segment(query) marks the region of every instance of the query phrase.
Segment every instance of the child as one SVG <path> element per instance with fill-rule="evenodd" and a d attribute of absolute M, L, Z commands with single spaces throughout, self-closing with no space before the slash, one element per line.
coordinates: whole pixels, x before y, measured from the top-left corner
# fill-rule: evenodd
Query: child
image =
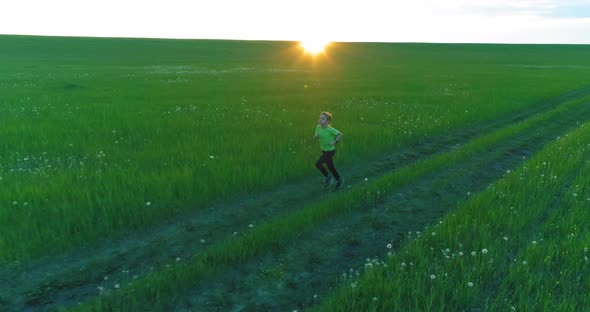
<path fill-rule="evenodd" d="M 331 123 L 332 115 L 328 112 L 322 112 L 319 117 L 319 123 L 316 127 L 314 139 L 319 139 L 320 146 L 322 150 L 322 154 L 316 163 L 316 167 L 320 170 L 325 177 L 325 185 L 328 186 L 333 182 L 332 178 L 322 164 L 326 163 L 328 168 L 336 180 L 336 188 L 340 188 L 342 184 L 342 180 L 335 168 L 333 162 L 333 157 L 336 151 L 335 148 L 336 143 L 340 141 L 343 135 L 341 132 L 331 127 Z"/>

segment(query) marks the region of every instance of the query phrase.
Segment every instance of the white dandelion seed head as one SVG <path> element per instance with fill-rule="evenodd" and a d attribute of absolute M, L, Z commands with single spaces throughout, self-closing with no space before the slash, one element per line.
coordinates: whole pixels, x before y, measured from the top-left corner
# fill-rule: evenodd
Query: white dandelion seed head
<path fill-rule="evenodd" d="M 214 159 L 216 157 L 214 155 L 210 155 L 209 157 L 210 159 Z"/>
<path fill-rule="evenodd" d="M 508 237 L 507 238 L 506 236 L 502 238 L 506 241 L 508 241 Z"/>
<path fill-rule="evenodd" d="M 151 204 L 152 203 L 148 201 L 144 204 L 147 206 L 150 206 Z"/>
<path fill-rule="evenodd" d="M 120 284 L 116 283 L 118 284 L 115 284 L 115 288 L 118 289 L 120 288 Z"/>
<path fill-rule="evenodd" d="M 436 275 L 432 274 L 430 276 L 431 281 L 432 280 L 436 279 Z"/>
<path fill-rule="evenodd" d="M 432 232 L 431 234 L 432 236 L 436 236 L 436 232 Z"/>
<path fill-rule="evenodd" d="M 472 256 L 476 256 L 476 252 L 474 251 L 472 251 L 471 254 Z"/>
<path fill-rule="evenodd" d="M 387 246 L 388 249 L 391 249 L 392 248 L 392 244 L 390 243 L 388 243 Z"/>
<path fill-rule="evenodd" d="M 483 253 L 481 254 L 487 254 L 488 252 L 488 250 L 484 248 L 484 250 L 483 248 L 481 252 Z"/>
<path fill-rule="evenodd" d="M 463 256 L 465 254 L 463 252 L 459 252 L 458 254 L 459 256 Z"/>
<path fill-rule="evenodd" d="M 468 287 L 473 287 L 474 286 L 473 282 L 469 282 L 467 283 Z"/>
<path fill-rule="evenodd" d="M 537 244 L 537 241 L 532 241 L 532 244 L 535 245 Z"/>
<path fill-rule="evenodd" d="M 368 181 L 368 178 L 366 177 L 365 176 L 364 181 Z"/>

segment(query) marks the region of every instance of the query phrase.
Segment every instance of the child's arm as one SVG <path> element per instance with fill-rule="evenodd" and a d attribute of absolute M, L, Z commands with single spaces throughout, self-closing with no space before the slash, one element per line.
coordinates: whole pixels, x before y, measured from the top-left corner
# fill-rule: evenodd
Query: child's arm
<path fill-rule="evenodd" d="M 341 131 L 337 136 L 331 143 L 331 145 L 334 145 L 342 139 L 343 135 L 343 134 Z"/>
<path fill-rule="evenodd" d="M 317 141 L 318 137 L 317 129 L 315 130 L 314 139 L 316 139 Z"/>

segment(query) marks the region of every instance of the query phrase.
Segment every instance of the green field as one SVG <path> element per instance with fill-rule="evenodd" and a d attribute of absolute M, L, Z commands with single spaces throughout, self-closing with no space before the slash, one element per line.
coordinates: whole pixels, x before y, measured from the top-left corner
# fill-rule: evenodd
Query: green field
<path fill-rule="evenodd" d="M 0 36 L 0 122 L 0 279 L 10 281 L 0 288 L 0 307 L 10 311 L 55 309 L 112 310 L 282 311 L 316 309 L 340 311 L 442 310 L 578 310 L 588 305 L 587 220 L 590 194 L 587 190 L 590 104 L 590 45 L 544 45 L 333 43 L 324 55 L 314 57 L 304 54 L 295 42 L 196 40 L 118 39 Z M 346 180 L 342 192 L 325 189 L 314 163 L 321 153 L 312 136 L 320 111 L 333 112 L 333 126 L 345 134 L 334 161 Z"/>

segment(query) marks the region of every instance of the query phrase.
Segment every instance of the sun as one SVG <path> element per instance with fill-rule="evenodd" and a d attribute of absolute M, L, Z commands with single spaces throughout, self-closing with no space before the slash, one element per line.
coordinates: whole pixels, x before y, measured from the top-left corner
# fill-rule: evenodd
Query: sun
<path fill-rule="evenodd" d="M 311 55 L 316 55 L 322 53 L 330 43 L 329 41 L 321 40 L 305 40 L 300 42 L 300 44 L 306 53 L 313 54 Z"/>

